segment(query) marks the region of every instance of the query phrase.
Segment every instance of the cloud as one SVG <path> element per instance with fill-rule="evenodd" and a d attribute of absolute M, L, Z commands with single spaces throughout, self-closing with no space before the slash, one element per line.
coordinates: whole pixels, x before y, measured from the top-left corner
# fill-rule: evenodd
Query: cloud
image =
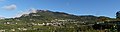
<path fill-rule="evenodd" d="M 31 9 L 26 9 L 25 11 L 21 11 L 14 16 L 13 17 L 13 18 L 22 16 L 24 14 L 36 13 L 37 11 L 37 9 L 33 8 L 29 8 Z"/>
<path fill-rule="evenodd" d="M 2 7 L 3 9 L 8 10 L 14 10 L 18 7 L 14 4 L 10 4 L 12 5 L 7 5 Z"/>

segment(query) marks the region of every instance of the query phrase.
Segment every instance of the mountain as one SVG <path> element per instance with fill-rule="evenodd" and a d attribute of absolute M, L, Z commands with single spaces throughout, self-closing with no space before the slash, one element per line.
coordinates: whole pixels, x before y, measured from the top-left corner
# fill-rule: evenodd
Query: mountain
<path fill-rule="evenodd" d="M 26 21 L 24 20 L 29 21 L 33 20 L 40 21 L 44 21 L 42 22 L 48 21 L 49 22 L 56 19 L 59 20 L 64 20 L 69 19 L 77 21 L 82 22 L 94 23 L 102 19 L 102 18 L 106 18 L 102 20 L 104 21 L 105 19 L 109 19 L 107 20 L 112 19 L 112 18 L 107 17 L 103 16 L 97 17 L 98 16 L 88 15 L 84 15 L 78 16 L 70 14 L 69 14 L 62 12 L 54 12 L 47 10 L 37 10 L 33 12 L 36 12 L 34 13 L 24 14 L 20 17 L 14 18 L 17 19 L 22 20 Z"/>
<path fill-rule="evenodd" d="M 71 19 L 76 21 L 85 22 L 96 22 L 98 18 L 98 17 L 92 15 L 88 15 L 78 16 L 70 14 L 69 14 L 62 12 L 54 12 L 47 10 L 37 10 L 36 13 L 25 14 L 18 18 L 19 19 L 23 20 L 27 20 L 28 22 L 28 19 L 36 20 L 37 22 L 37 20 L 40 21 L 51 21 L 56 19 L 60 20 Z"/>
<path fill-rule="evenodd" d="M 77 16 L 75 15 L 62 12 L 55 12 L 47 10 L 33 10 L 35 11 L 28 14 L 24 14 L 20 17 L 13 18 L 9 18 L 1 19 L 0 22 L 0 30 L 1 28 L 0 32 L 2 30 L 4 32 L 3 30 L 10 32 L 14 32 L 12 31 L 19 32 L 32 32 L 30 31 L 37 32 L 52 32 L 50 31 L 55 32 L 73 32 L 82 30 L 87 29 L 89 28 L 87 28 L 89 24 L 93 24 L 100 21 L 111 20 L 112 18 L 107 17 L 103 16 L 97 17 L 98 16 L 89 15 L 85 15 Z"/>

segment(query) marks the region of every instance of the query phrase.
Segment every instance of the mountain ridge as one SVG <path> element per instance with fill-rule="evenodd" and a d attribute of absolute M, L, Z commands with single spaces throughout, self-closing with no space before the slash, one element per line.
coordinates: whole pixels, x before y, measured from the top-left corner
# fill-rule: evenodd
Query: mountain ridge
<path fill-rule="evenodd" d="M 89 22 L 93 21 L 91 22 L 96 22 L 100 19 L 102 18 L 113 19 L 108 17 L 102 16 L 104 17 L 99 16 L 98 18 L 98 16 L 88 15 L 83 15 L 79 16 L 75 15 L 62 12 L 55 12 L 48 10 L 36 10 L 36 12 L 34 11 L 36 13 L 24 14 L 20 17 L 19 18 L 24 20 L 24 18 L 28 19 L 32 19 L 37 20 L 35 19 L 41 20 L 45 20 L 43 21 L 47 20 L 50 21 L 56 19 L 72 19 L 78 21 L 84 21 L 82 22 L 86 21 Z M 105 20 L 104 19 L 104 21 L 105 21 Z"/>

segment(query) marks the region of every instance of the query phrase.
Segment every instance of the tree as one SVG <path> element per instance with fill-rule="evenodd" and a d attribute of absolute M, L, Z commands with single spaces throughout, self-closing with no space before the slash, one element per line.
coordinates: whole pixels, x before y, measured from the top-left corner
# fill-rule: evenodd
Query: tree
<path fill-rule="evenodd" d="M 116 18 L 119 19 L 120 19 L 120 12 L 119 10 L 116 14 Z"/>

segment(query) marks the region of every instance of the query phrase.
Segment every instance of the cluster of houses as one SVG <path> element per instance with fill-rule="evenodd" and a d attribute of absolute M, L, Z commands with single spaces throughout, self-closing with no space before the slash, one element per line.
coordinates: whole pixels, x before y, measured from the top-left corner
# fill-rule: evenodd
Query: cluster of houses
<path fill-rule="evenodd" d="M 16 29 L 11 29 L 8 31 L 14 31 L 18 30 L 21 31 L 25 31 L 29 29 L 25 28 L 18 28 Z M 1 29 L 0 32 L 6 32 L 6 29 Z"/>
<path fill-rule="evenodd" d="M 72 19 L 55 19 L 50 22 L 62 21 L 76 21 Z"/>
<path fill-rule="evenodd" d="M 55 26 L 59 26 L 66 25 L 63 23 L 67 22 L 71 21 L 71 22 L 75 23 L 75 20 L 69 19 L 59 20 L 61 19 L 55 19 L 53 20 L 49 21 L 51 22 L 43 23 L 30 23 L 33 25 L 45 26 L 50 26 L 48 25 Z"/>
<path fill-rule="evenodd" d="M 56 26 L 61 26 L 65 24 L 63 23 L 71 22 L 76 23 L 76 21 L 71 19 L 60 19 L 62 20 L 58 19 L 54 19 L 54 20 L 49 21 L 51 22 L 45 23 L 29 23 L 29 24 L 42 26 L 49 26 L 47 25 Z M 17 24 L 19 23 L 11 22 L 6 22 L 3 24 Z M 15 19 L 18 21 L 21 21 L 17 19 Z M 33 20 L 33 19 L 29 19 L 32 20 Z M 35 21 L 36 20 L 34 20 L 34 21 Z M 78 22 L 77 21 L 77 23 L 78 23 Z"/>
<path fill-rule="evenodd" d="M 8 22 L 3 23 L 5 24 L 9 24 L 7 25 L 12 24 L 17 24 L 19 23 Z"/>
<path fill-rule="evenodd" d="M 0 32 L 5 32 L 5 30 L 0 30 Z"/>
<path fill-rule="evenodd" d="M 44 26 L 62 26 L 64 24 L 60 23 L 56 23 L 58 22 L 54 23 L 50 22 L 52 23 L 41 23 L 43 24 L 37 23 L 32 23 L 32 25 Z"/>
<path fill-rule="evenodd" d="M 67 22 L 72 22 L 75 23 L 75 20 L 72 20 L 72 19 L 62 19 L 60 20 L 60 19 L 55 19 L 46 23 L 34 23 L 32 22 L 32 23 L 26 23 L 26 24 L 31 24 L 35 26 L 62 26 L 65 25 L 65 23 L 67 23 Z M 10 31 L 17 31 L 17 30 L 20 30 L 20 31 L 25 31 L 25 30 L 28 30 L 27 28 L 16 28 L 16 29 L 10 29 Z M 11 25 L 14 24 L 15 26 L 17 24 L 20 24 L 16 22 L 9 22 L 9 21 L 8 22 L 5 22 L 3 24 Z M 0 30 L 0 32 L 5 32 L 6 30 L 3 29 L 2 30 Z M 19 19 L 15 19 L 16 21 L 21 21 Z M 40 16 L 40 15 L 35 15 L 35 16 Z M 29 19 L 29 20 L 33 20 L 33 19 Z M 64 22 L 66 22 L 64 23 Z"/>

